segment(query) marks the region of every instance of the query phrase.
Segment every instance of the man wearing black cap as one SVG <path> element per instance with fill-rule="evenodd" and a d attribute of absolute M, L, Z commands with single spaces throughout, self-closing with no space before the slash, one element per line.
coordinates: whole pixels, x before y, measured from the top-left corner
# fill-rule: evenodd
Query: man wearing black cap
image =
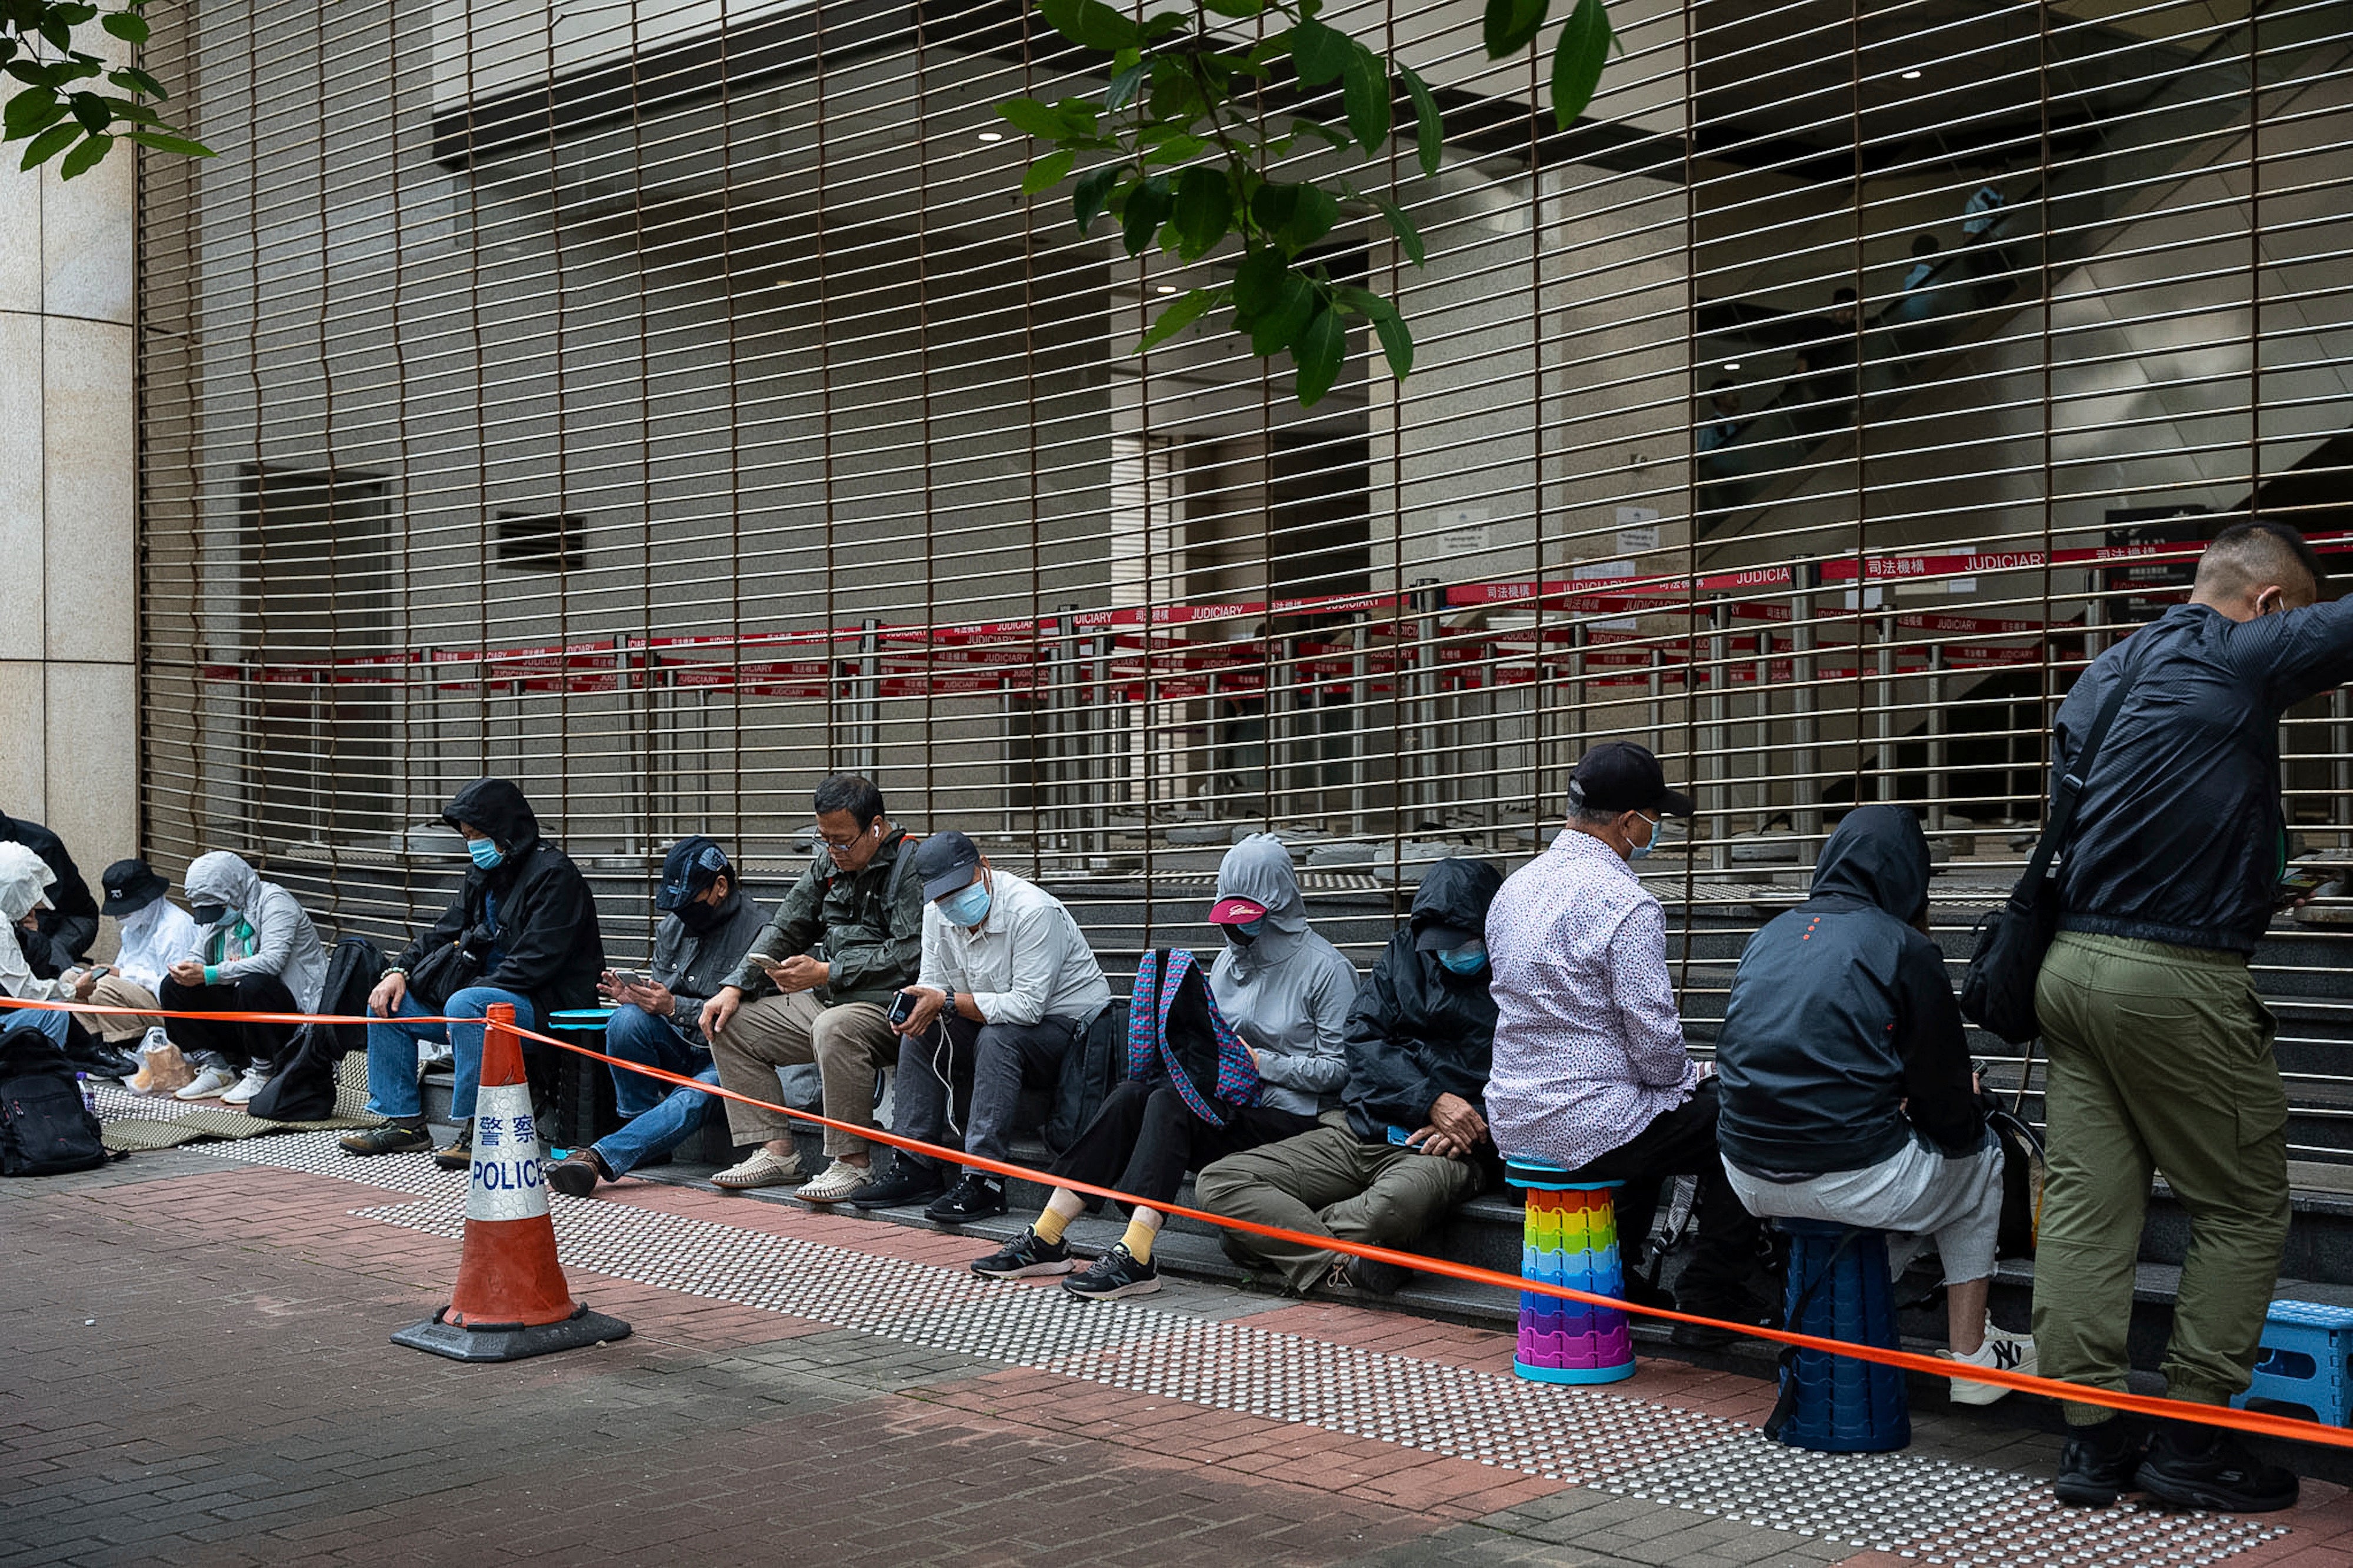
<path fill-rule="evenodd" d="M 1756 1322 L 1768 1313 L 1743 1287 L 1757 1242 L 1757 1226 L 1727 1187 L 1716 1152 L 1716 1091 L 1688 1055 L 1666 957 L 1662 908 L 1630 868 L 1656 847 L 1662 816 L 1692 816 L 1692 800 L 1668 788 L 1657 757 L 1631 742 L 1607 742 L 1588 752 L 1572 773 L 1567 826 L 1546 852 L 1506 879 L 1488 912 L 1487 939 L 1498 1016 L 1487 1105 L 1495 1145 L 1505 1158 L 1564 1168 L 1578 1180 L 1625 1184 L 1616 1199 L 1620 1237 L 1646 1238 L 1663 1180 L 1688 1173 L 1699 1179 L 1697 1247 L 1675 1287 L 1678 1305 L 1702 1316 Z M 1722 1343 L 1730 1332 L 1677 1327 L 1680 1344 Z"/>
<path fill-rule="evenodd" d="M 1110 1003 L 1109 984 L 1073 917 L 1060 902 L 1024 879 L 993 868 L 967 835 L 951 830 L 930 836 L 914 850 L 912 869 L 925 900 L 921 965 L 908 1017 L 893 1026 L 902 1038 L 895 1083 L 895 1131 L 929 1143 L 946 1144 L 955 1135 L 949 1111 L 952 1089 L 968 1089 L 968 1110 L 960 1146 L 968 1153 L 1006 1162 L 1024 1089 L 1055 1084 L 1071 1045 Z M 925 1212 L 935 1223 L 960 1223 L 1007 1213 L 1003 1179 L 970 1171 L 943 1194 L 944 1175 L 936 1162 L 901 1152 L 891 1172 L 852 1194 L 851 1205 L 871 1210 L 933 1199 Z"/>
<path fill-rule="evenodd" d="M 119 950 L 113 963 L 70 971 L 60 978 L 71 986 L 74 1000 L 100 1005 L 153 1009 L 160 1006 L 157 993 L 171 964 L 197 955 L 201 932 L 191 916 L 169 900 L 169 881 L 141 858 L 114 862 L 103 873 L 101 913 L 118 922 Z M 149 1027 L 164 1023 L 160 1018 L 135 1015 L 89 1016 L 87 1022 L 108 1044 L 120 1047 L 140 1038 Z"/>
<path fill-rule="evenodd" d="M 617 1006 L 605 1030 L 605 1049 L 616 1058 L 716 1085 L 720 1079 L 697 1023 L 704 1005 L 726 982 L 765 924 L 766 911 L 744 894 L 725 851 L 706 837 L 681 839 L 666 857 L 654 904 L 659 917 L 649 976 L 605 970 L 597 989 Z M 611 1069 L 623 1127 L 590 1147 L 574 1150 L 548 1171 L 548 1184 L 559 1192 L 586 1197 L 600 1181 L 616 1181 L 638 1165 L 659 1163 L 702 1125 L 714 1097 L 617 1067 Z"/>

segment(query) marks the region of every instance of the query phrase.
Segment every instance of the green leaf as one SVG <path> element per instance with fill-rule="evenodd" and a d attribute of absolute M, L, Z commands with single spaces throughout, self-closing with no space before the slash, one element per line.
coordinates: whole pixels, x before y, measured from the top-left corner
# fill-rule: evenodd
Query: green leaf
<path fill-rule="evenodd" d="M 1097 129 L 1097 113 L 1093 104 L 1084 100 L 1071 98 L 1059 100 L 1053 107 L 1060 124 L 1060 136 L 1066 139 L 1082 139 L 1094 136 Z"/>
<path fill-rule="evenodd" d="M 52 90 L 43 87 L 27 87 L 16 93 L 0 114 L 0 130 L 4 130 L 6 139 L 15 140 L 32 135 L 54 124 L 65 116 L 67 110 Z"/>
<path fill-rule="evenodd" d="M 1260 186 L 1250 199 L 1249 208 L 1251 218 L 1261 231 L 1271 236 L 1278 233 L 1289 223 L 1295 210 L 1302 187 L 1296 184 L 1269 181 Z"/>
<path fill-rule="evenodd" d="M 1414 344 L 1409 327 L 1402 316 L 1391 306 L 1387 315 L 1372 316 L 1373 325 L 1395 379 L 1403 382 L 1410 375 L 1414 360 Z"/>
<path fill-rule="evenodd" d="M 60 179 L 69 180 L 89 170 L 104 158 L 113 143 L 113 138 L 104 134 L 90 134 L 65 155 L 58 166 Z"/>
<path fill-rule="evenodd" d="M 164 99 L 169 96 L 163 85 L 153 77 L 136 68 L 125 67 L 108 72 L 108 78 L 114 85 L 146 97 Z"/>
<path fill-rule="evenodd" d="M 1398 61 L 1398 69 L 1403 79 L 1415 110 L 1417 120 L 1419 161 L 1425 177 L 1438 174 L 1443 150 L 1443 125 L 1434 96 L 1423 79 L 1409 67 Z"/>
<path fill-rule="evenodd" d="M 31 139 L 19 163 L 20 170 L 30 170 L 45 163 L 53 156 L 79 139 L 83 133 L 77 123 L 53 126 Z"/>
<path fill-rule="evenodd" d="M 1120 164 L 1111 164 L 1092 171 L 1078 181 L 1073 196 L 1073 215 L 1079 231 L 1083 236 L 1103 210 L 1122 171 Z"/>
<path fill-rule="evenodd" d="M 5 68 L 6 74 L 35 87 L 53 89 L 69 79 L 64 66 L 54 66 L 29 59 L 10 62 Z"/>
<path fill-rule="evenodd" d="M 1382 62 L 1368 50 L 1356 46 L 1349 50 L 1344 61 L 1344 100 L 1350 131 L 1368 156 L 1377 153 L 1391 134 L 1393 100 L 1392 88 Z"/>
<path fill-rule="evenodd" d="M 214 150 L 199 142 L 165 132 L 139 130 L 121 133 L 121 138 L 159 152 L 194 157 L 211 157 L 218 155 Z"/>
<path fill-rule="evenodd" d="M 1382 213 L 1411 263 L 1418 267 L 1426 264 L 1426 256 L 1423 241 L 1416 225 L 1401 207 L 1386 200 L 1373 198 L 1374 204 Z"/>
<path fill-rule="evenodd" d="M 1259 249 L 1250 252 L 1237 268 L 1231 289 L 1239 315 L 1246 321 L 1271 310 L 1281 302 L 1285 280 L 1291 274 L 1287 258 L 1277 249 Z"/>
<path fill-rule="evenodd" d="M 1556 42 L 1552 69 L 1551 92 L 1557 128 L 1565 130 L 1572 126 L 1588 107 L 1597 89 L 1612 43 L 1612 30 L 1602 0 L 1578 0 Z"/>
<path fill-rule="evenodd" d="M 1255 316 L 1251 329 L 1252 353 L 1264 358 L 1293 345 L 1321 308 L 1321 298 L 1310 279 L 1296 272 L 1285 272 L 1273 307 Z"/>
<path fill-rule="evenodd" d="M 1211 144 L 1199 135 L 1166 128 L 1158 128 L 1172 131 L 1164 137 L 1151 138 L 1155 142 L 1143 160 L 1148 163 L 1173 164 L 1187 162 Z"/>
<path fill-rule="evenodd" d="M 98 8 L 95 5 L 80 3 L 69 3 L 51 6 L 50 15 L 68 27 L 78 27 L 98 16 Z"/>
<path fill-rule="evenodd" d="M 1349 58 L 1360 47 L 1345 34 L 1313 19 L 1302 22 L 1293 32 L 1292 50 L 1300 84 L 1312 88 L 1340 79 Z"/>
<path fill-rule="evenodd" d="M 118 124 L 126 121 L 140 125 L 161 126 L 161 116 L 153 110 L 127 99 L 106 96 L 103 100 Z"/>
<path fill-rule="evenodd" d="M 1498 58 L 1515 53 L 1527 46 L 1540 30 L 1548 11 L 1548 0 L 1486 0 L 1483 20 L 1484 40 L 1490 58 Z"/>
<path fill-rule="evenodd" d="M 1206 8 L 1215 14 L 1235 19 L 1249 19 L 1261 14 L 1266 9 L 1267 0 L 1203 0 Z"/>
<path fill-rule="evenodd" d="M 103 132 L 112 121 L 111 110 L 101 97 L 86 91 L 70 94 L 67 101 L 75 119 L 88 131 L 93 133 Z"/>
<path fill-rule="evenodd" d="M 1191 324 L 1219 302 L 1226 291 L 1221 289 L 1195 289 L 1168 306 L 1131 352 L 1139 355 L 1165 342 Z"/>
<path fill-rule="evenodd" d="M 1229 177 L 1222 167 L 1199 164 L 1184 171 L 1176 192 L 1173 220 L 1180 240 L 1179 254 L 1187 260 L 1197 258 L 1223 240 L 1230 227 L 1233 213 Z"/>
<path fill-rule="evenodd" d="M 1142 63 L 1124 68 L 1112 79 L 1104 97 L 1105 111 L 1116 113 L 1133 102 L 1145 77 L 1146 68 Z"/>
<path fill-rule="evenodd" d="M 1050 189 L 1067 176 L 1075 160 L 1075 153 L 1066 149 L 1047 154 L 1034 161 L 1029 167 L 1021 182 L 1020 189 L 1024 195 L 1035 195 Z"/>
<path fill-rule="evenodd" d="M 1130 256 L 1141 255 L 1161 226 L 1168 220 L 1173 204 L 1168 175 L 1154 175 L 1141 182 L 1129 191 L 1122 215 L 1124 246 Z"/>
<path fill-rule="evenodd" d="M 1066 129 L 1062 118 L 1053 107 L 1032 99 L 1018 98 L 996 105 L 996 113 L 1026 134 L 1047 140 L 1061 140 Z"/>
<path fill-rule="evenodd" d="M 1292 121 L 1293 136 L 1303 133 L 1312 134 L 1325 142 L 1335 150 L 1346 150 L 1351 144 L 1347 136 L 1329 126 L 1312 119 L 1298 118 Z"/>
<path fill-rule="evenodd" d="M 1296 372 L 1296 392 L 1301 406 L 1313 406 L 1331 390 L 1344 363 L 1345 350 L 1345 330 L 1339 315 L 1329 309 L 1318 310 L 1291 349 Z"/>
<path fill-rule="evenodd" d="M 1397 315 L 1397 307 L 1384 297 L 1356 286 L 1342 285 L 1335 288 L 1334 296 L 1336 304 L 1377 321 Z"/>
<path fill-rule="evenodd" d="M 1338 221 L 1339 210 L 1335 198 L 1321 186 L 1310 184 L 1294 187 L 1298 195 L 1287 222 L 1283 223 L 1275 237 L 1294 254 L 1304 250 L 1329 233 Z"/>
<path fill-rule="evenodd" d="M 1069 40 L 1086 47 L 1110 52 L 1134 46 L 1138 41 L 1137 26 L 1125 16 L 1098 0 L 1040 0 L 1039 9 L 1047 23 Z"/>
<path fill-rule="evenodd" d="M 136 45 L 147 43 L 150 34 L 150 26 L 143 19 L 130 12 L 116 12 L 106 15 L 101 23 L 103 30 L 112 36 Z"/>
<path fill-rule="evenodd" d="M 70 26 L 60 18 L 57 13 L 51 12 L 41 19 L 36 29 L 40 37 L 54 48 L 62 53 L 70 51 L 71 44 Z"/>

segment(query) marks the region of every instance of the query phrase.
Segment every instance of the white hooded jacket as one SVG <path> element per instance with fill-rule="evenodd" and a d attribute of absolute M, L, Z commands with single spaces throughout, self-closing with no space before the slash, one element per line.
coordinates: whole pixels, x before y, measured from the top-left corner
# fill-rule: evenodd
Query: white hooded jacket
<path fill-rule="evenodd" d="M 0 841 L 0 994 L 28 1000 L 51 1000 L 63 993 L 57 981 L 37 978 L 32 973 L 20 941 L 19 922 L 36 907 L 46 901 L 45 889 L 55 881 L 55 874 L 35 851 L 15 841 Z"/>
<path fill-rule="evenodd" d="M 153 994 L 171 963 L 199 956 L 200 931 L 192 917 L 165 896 L 162 896 L 119 920 L 120 949 L 112 969 L 125 980 Z"/>
<path fill-rule="evenodd" d="M 315 1012 L 326 978 L 326 955 L 312 922 L 296 898 L 283 887 L 263 880 L 247 862 L 230 851 L 214 851 L 198 857 L 190 866 L 183 883 L 190 904 L 220 903 L 232 911 L 215 925 L 199 929 L 199 953 L 223 984 L 250 975 L 275 975 L 290 990 L 300 1011 Z M 240 923 L 251 929 L 251 951 L 248 956 L 226 956 L 227 940 Z"/>

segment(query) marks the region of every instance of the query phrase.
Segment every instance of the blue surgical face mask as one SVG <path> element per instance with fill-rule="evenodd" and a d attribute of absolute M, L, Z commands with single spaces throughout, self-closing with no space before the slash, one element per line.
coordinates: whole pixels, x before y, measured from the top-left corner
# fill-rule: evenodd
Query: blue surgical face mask
<path fill-rule="evenodd" d="M 944 917 L 956 925 L 966 927 L 977 926 L 985 920 L 991 906 L 991 896 L 985 883 L 976 881 L 965 888 L 939 900 L 938 906 Z"/>
<path fill-rule="evenodd" d="M 1439 951 L 1436 955 L 1443 967 L 1451 973 L 1461 975 L 1474 974 L 1483 971 L 1488 966 L 1488 954 L 1484 941 L 1475 940 L 1460 947 Z"/>
<path fill-rule="evenodd" d="M 207 927 L 220 923 L 230 912 L 224 903 L 191 903 L 189 910 L 191 917 L 197 925 Z"/>
<path fill-rule="evenodd" d="M 467 849 L 470 858 L 477 868 L 487 870 L 496 868 L 503 861 L 503 855 L 493 841 L 488 838 L 467 839 Z"/>
<path fill-rule="evenodd" d="M 1246 947 L 1255 942 L 1264 929 L 1265 916 L 1251 921 L 1227 924 L 1221 928 L 1229 942 Z"/>
<path fill-rule="evenodd" d="M 1629 860 L 1639 860 L 1651 854 L 1657 844 L 1660 824 L 1659 819 L 1644 816 L 1638 812 L 1637 816 L 1651 826 L 1651 833 L 1648 840 L 1642 843 L 1630 845 L 1629 856 Z"/>

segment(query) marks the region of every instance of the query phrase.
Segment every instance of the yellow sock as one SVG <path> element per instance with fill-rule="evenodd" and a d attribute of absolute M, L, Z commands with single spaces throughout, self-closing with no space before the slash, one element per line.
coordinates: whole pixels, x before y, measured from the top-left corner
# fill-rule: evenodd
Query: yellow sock
<path fill-rule="evenodd" d="M 1041 1211 L 1030 1227 L 1040 1240 L 1051 1244 L 1060 1242 L 1066 1231 L 1068 1220 L 1050 1207 Z"/>
<path fill-rule="evenodd" d="M 1130 1221 L 1122 1238 L 1122 1243 L 1137 1262 L 1148 1264 L 1151 1260 L 1153 1247 L 1158 1227 L 1149 1225 L 1138 1218 Z"/>

